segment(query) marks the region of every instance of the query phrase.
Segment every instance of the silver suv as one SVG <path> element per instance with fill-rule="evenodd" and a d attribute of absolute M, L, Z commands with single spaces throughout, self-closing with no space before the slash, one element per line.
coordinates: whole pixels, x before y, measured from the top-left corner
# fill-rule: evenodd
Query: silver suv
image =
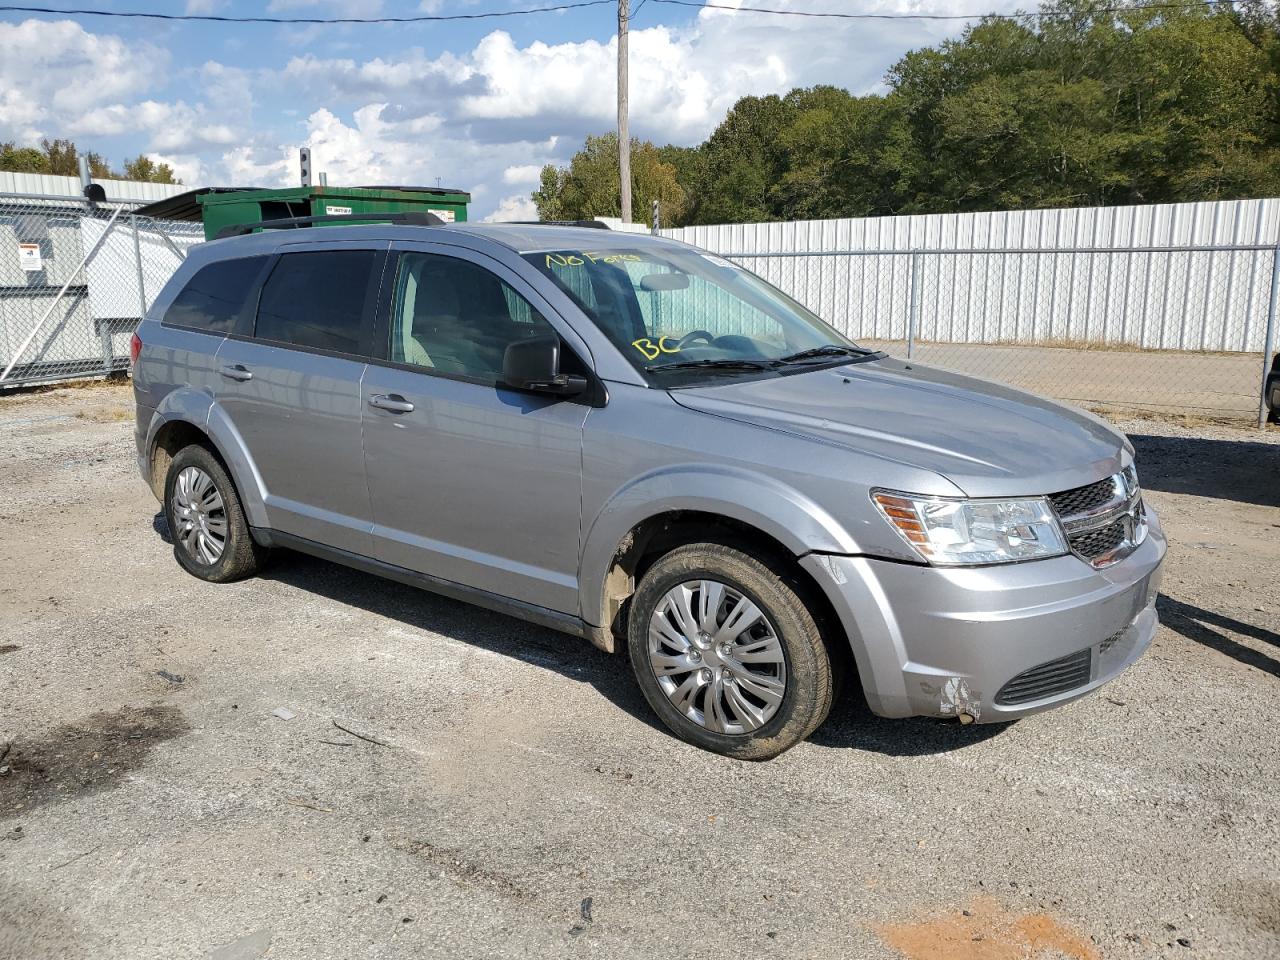
<path fill-rule="evenodd" d="M 626 650 L 644 696 L 671 731 L 698 746 L 740 758 L 767 759 L 805 738 L 824 721 L 846 667 L 876 714 L 998 722 L 1064 704 L 1114 678 L 1145 651 L 1157 626 L 1154 604 L 1166 541 L 1139 488 L 1130 443 L 1101 419 L 1013 389 L 890 357 L 855 345 L 794 300 L 739 266 L 684 244 L 649 236 L 561 225 L 384 225 L 258 231 L 197 246 L 141 323 L 134 346 L 138 466 L 164 507 L 178 562 L 196 577 L 221 583 L 253 574 L 273 546 L 303 551 L 584 637 L 607 651 Z"/>

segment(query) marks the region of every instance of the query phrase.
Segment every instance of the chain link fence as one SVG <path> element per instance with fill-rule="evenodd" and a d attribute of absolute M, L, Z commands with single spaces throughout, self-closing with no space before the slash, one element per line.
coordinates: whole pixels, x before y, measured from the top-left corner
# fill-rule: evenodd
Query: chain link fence
<path fill-rule="evenodd" d="M 856 341 L 897 355 L 1095 408 L 1255 422 L 1259 417 L 1264 363 L 1274 349 L 1278 250 L 1274 245 L 1137 249 L 941 251 L 725 254 L 795 296 Z"/>
<path fill-rule="evenodd" d="M 1280 279 L 1280 201 L 1265 200 L 1130 208 L 1106 208 L 717 226 L 662 230 L 661 234 L 703 246 L 765 277 L 858 342 L 905 357 L 1097 409 L 1262 423 L 1262 383 L 1277 340 L 1277 283 Z"/>
<path fill-rule="evenodd" d="M 0 388 L 106 375 L 128 370 L 129 340 L 142 315 L 186 255 L 187 248 L 204 239 L 202 225 L 140 217 L 132 212 L 135 205 L 124 203 L 89 203 L 73 198 L 33 195 L 0 195 Z"/>

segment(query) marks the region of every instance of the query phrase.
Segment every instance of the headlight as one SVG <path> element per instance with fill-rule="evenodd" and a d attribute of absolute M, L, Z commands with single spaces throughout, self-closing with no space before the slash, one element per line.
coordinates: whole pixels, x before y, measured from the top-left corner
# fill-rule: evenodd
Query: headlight
<path fill-rule="evenodd" d="M 967 500 L 931 498 L 889 491 L 873 491 L 872 498 L 882 514 L 920 557 L 931 564 L 950 565 L 1001 563 L 1063 555 L 1068 552 L 1061 529 L 1047 501 L 1042 498 L 1007 500 Z"/>

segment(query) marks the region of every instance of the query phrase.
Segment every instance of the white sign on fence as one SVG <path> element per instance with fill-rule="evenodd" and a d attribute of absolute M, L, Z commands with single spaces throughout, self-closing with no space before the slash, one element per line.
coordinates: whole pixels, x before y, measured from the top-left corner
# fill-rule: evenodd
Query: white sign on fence
<path fill-rule="evenodd" d="M 44 268 L 40 245 L 32 242 L 19 242 L 18 247 L 19 265 L 24 272 L 41 272 Z"/>

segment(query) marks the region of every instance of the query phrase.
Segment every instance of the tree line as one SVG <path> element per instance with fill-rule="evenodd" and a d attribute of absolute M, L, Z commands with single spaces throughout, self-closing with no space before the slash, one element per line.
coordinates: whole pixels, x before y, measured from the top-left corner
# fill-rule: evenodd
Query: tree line
<path fill-rule="evenodd" d="M 632 141 L 634 220 L 648 220 L 651 200 L 660 200 L 664 225 L 676 225 L 1233 199 L 1280 195 L 1280 14 L 1265 0 L 1143 9 L 1142 1 L 1119 7 L 1111 0 L 1063 0 L 1042 6 L 1038 17 L 982 19 L 956 39 L 908 53 L 887 72 L 885 93 L 857 96 L 831 85 L 793 90 L 785 95 L 741 98 L 706 141 L 692 148 Z M 619 214 L 616 134 L 591 135 L 566 167 L 545 166 L 532 197 L 543 220 Z"/>
<path fill-rule="evenodd" d="M 67 139 L 43 139 L 38 146 L 18 146 L 14 141 L 0 142 L 0 171 L 68 176 L 78 176 L 79 151 L 75 143 Z M 116 172 L 102 156 L 95 152 L 87 152 L 85 156 L 88 162 L 91 177 L 95 179 L 120 179 L 180 185 L 181 180 L 175 177 L 173 169 L 167 164 L 155 162 L 143 154 L 125 162 L 122 171 Z"/>

